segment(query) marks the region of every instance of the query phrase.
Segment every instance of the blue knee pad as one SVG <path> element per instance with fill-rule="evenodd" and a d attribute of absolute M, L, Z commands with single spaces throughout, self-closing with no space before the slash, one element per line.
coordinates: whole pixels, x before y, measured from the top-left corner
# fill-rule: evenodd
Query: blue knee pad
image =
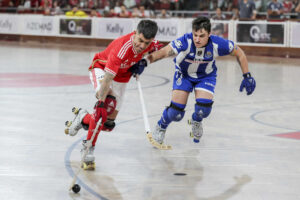
<path fill-rule="evenodd" d="M 158 123 L 161 127 L 165 129 L 172 121 L 179 121 L 183 118 L 185 113 L 184 109 L 186 105 L 182 104 L 176 103 L 172 101 L 169 107 L 165 108 L 165 109 L 162 115 L 160 121 L 159 119 Z"/>
<path fill-rule="evenodd" d="M 177 122 L 181 120 L 184 116 L 185 113 L 184 108 L 181 108 L 177 105 L 173 103 L 175 102 L 171 102 L 170 106 L 168 107 L 166 111 L 167 111 L 168 118 L 172 121 L 176 121 Z"/>
<path fill-rule="evenodd" d="M 195 111 L 192 116 L 193 120 L 198 121 L 202 121 L 202 119 L 208 117 L 211 112 L 212 108 L 213 102 L 211 99 L 207 99 L 199 98 L 200 99 L 196 99 L 195 110 Z"/>

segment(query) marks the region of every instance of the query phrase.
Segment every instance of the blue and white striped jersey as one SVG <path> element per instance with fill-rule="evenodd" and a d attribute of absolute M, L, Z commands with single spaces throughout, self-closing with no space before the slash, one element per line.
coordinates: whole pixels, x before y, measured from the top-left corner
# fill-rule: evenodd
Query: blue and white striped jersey
<path fill-rule="evenodd" d="M 170 44 L 173 50 L 177 55 L 174 59 L 176 70 L 179 70 L 183 75 L 187 77 L 192 81 L 196 81 L 208 75 L 208 74 L 212 75 L 216 75 L 217 69 L 215 62 L 215 59 L 219 56 L 224 56 L 229 54 L 233 51 L 234 47 L 234 43 L 233 42 L 214 35 L 209 36 L 208 44 L 204 47 L 200 48 L 196 48 L 193 42 L 193 33 L 188 33 L 177 39 L 172 41 Z"/>

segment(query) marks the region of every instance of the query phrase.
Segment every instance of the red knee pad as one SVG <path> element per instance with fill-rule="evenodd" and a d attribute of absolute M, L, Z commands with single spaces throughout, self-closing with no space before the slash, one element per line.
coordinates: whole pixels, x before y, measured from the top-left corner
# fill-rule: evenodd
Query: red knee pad
<path fill-rule="evenodd" d="M 105 105 L 105 107 L 107 111 L 107 115 L 109 115 L 113 113 L 116 107 L 117 103 L 116 99 L 115 97 L 111 95 L 107 95 L 107 96 L 104 103 Z"/>

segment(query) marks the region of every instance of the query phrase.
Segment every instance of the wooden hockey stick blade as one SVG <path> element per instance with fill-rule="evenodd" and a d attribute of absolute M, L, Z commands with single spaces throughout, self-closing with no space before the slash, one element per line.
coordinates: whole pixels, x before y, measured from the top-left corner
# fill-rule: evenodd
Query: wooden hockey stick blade
<path fill-rule="evenodd" d="M 156 141 L 152 138 L 152 134 L 150 132 L 148 133 L 147 134 L 147 138 L 152 145 L 153 146 L 158 149 L 163 150 L 171 150 L 172 148 L 172 146 L 170 145 L 161 144 Z"/>

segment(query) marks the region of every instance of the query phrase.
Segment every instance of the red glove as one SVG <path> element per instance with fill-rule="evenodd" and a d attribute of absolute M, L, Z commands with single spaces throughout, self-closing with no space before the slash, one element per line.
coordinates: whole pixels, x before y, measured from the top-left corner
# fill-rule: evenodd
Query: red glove
<path fill-rule="evenodd" d="M 100 101 L 97 101 L 94 107 L 94 115 L 96 124 L 98 122 L 101 117 L 102 119 L 102 125 L 105 121 L 106 123 L 107 117 L 107 113 L 104 102 L 99 100 Z"/>

